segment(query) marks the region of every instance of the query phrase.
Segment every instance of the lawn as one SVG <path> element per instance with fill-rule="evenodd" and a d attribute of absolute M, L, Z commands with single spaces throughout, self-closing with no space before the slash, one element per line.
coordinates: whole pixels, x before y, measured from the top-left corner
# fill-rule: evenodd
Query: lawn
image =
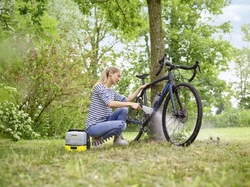
<path fill-rule="evenodd" d="M 25 187 L 29 186 L 40 187 L 80 187 L 78 186 L 95 187 L 103 186 L 114 187 L 118 186 L 125 187 L 155 187 L 157 186 L 184 187 L 188 186 L 193 187 L 218 187 L 222 186 L 233 187 L 245 187 L 250 186 L 250 128 L 228 128 L 226 129 L 202 129 L 196 141 L 190 146 L 185 148 L 173 146 L 167 142 L 137 142 L 125 147 L 113 147 L 111 143 L 107 143 L 103 149 L 93 149 L 83 152 L 68 152 L 64 151 L 64 140 L 44 140 L 22 141 L 15 143 L 5 139 L 0 139 L 0 161 L 1 165 L 0 176 L 0 186 L 5 187 Z"/>

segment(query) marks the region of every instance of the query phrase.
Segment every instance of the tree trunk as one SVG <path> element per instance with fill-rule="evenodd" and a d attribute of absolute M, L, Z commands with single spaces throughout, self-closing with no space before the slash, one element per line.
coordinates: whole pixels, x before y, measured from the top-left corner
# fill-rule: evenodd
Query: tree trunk
<path fill-rule="evenodd" d="M 164 49 L 163 32 L 162 27 L 161 6 L 161 0 L 147 0 L 148 8 L 149 22 L 150 32 L 151 54 L 151 81 L 163 76 L 164 74 L 164 69 L 157 78 L 155 74 L 156 74 L 158 70 L 160 64 L 157 62 L 163 57 L 164 53 Z M 163 133 L 161 122 L 161 115 L 155 115 L 155 117 L 151 120 L 151 124 L 149 130 L 149 134 L 153 139 L 158 140 L 165 140 Z M 156 85 L 151 88 L 151 102 L 152 104 L 154 98 L 158 92 L 162 91 L 164 85 L 165 84 L 161 83 Z"/>

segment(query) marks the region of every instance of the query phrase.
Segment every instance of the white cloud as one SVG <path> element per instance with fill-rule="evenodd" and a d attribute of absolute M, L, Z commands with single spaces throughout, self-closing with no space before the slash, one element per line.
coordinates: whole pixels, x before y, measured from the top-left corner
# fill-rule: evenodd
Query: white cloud
<path fill-rule="evenodd" d="M 232 32 L 229 34 L 224 35 L 223 39 L 230 41 L 233 46 L 238 48 L 242 48 L 242 46 L 248 46 L 249 43 L 244 42 L 242 39 L 242 34 L 241 27 L 245 24 L 246 24 L 250 23 L 250 19 L 249 21 L 250 15 L 250 1 L 246 2 L 247 1 L 241 2 L 243 1 L 239 2 L 235 0 L 234 4 L 232 4 L 224 8 L 223 9 L 223 13 L 222 15 L 218 15 L 214 20 L 214 24 L 217 25 L 218 25 L 227 21 L 230 21 L 230 23 L 232 27 Z"/>
<path fill-rule="evenodd" d="M 228 21 L 230 21 L 233 28 L 232 33 L 225 36 L 224 35 L 224 39 L 229 40 L 233 46 L 238 48 L 242 48 L 242 46 L 248 46 L 249 44 L 243 41 L 242 40 L 242 33 L 240 27 L 250 22 L 249 17 L 250 19 L 250 1 L 238 2 L 240 1 L 236 0 L 232 4 L 228 6 L 223 9 L 223 14 L 218 16 L 215 21 L 215 23 L 222 23 Z M 230 62 L 232 63 L 229 63 L 229 70 L 225 72 L 222 72 L 219 77 L 220 78 L 227 81 L 228 82 L 234 82 L 239 80 L 235 74 L 234 62 Z"/>
<path fill-rule="evenodd" d="M 222 21 L 222 22 L 230 20 L 232 22 L 241 22 L 248 19 L 250 15 L 250 5 L 248 4 L 233 4 L 229 6 L 228 6 L 223 9 L 223 15 L 218 16 L 218 21 Z"/>

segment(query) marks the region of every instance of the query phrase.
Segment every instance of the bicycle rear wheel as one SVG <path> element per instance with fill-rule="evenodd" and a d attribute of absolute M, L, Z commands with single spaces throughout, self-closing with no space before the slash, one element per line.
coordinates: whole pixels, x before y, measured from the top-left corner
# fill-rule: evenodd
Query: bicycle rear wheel
<path fill-rule="evenodd" d="M 168 94 L 163 107 L 162 123 L 163 127 L 163 131 L 166 138 L 170 142 L 179 146 L 187 146 L 191 144 L 196 138 L 199 132 L 201 126 L 203 113 L 202 110 L 202 104 L 200 96 L 195 88 L 191 84 L 185 83 L 180 84 L 173 87 L 173 92 L 174 104 L 178 113 L 174 114 L 174 112 L 171 101 L 170 94 Z"/>
<path fill-rule="evenodd" d="M 129 108 L 127 120 L 126 119 L 127 126 L 126 130 L 122 133 L 124 138 L 128 141 L 136 141 L 140 139 L 144 132 L 144 128 L 142 125 L 143 120 L 145 119 L 146 115 L 143 111 L 144 110 L 135 110 L 131 108 Z M 142 102 L 141 98 L 136 98 L 136 101 L 134 102 L 140 103 L 142 106 Z"/>

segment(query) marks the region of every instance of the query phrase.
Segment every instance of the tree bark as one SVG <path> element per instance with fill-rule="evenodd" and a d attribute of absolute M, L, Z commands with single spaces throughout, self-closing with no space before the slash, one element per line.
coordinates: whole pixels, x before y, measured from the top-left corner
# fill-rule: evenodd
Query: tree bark
<path fill-rule="evenodd" d="M 150 32 L 151 54 L 151 81 L 163 76 L 164 74 L 164 70 L 156 77 L 155 73 L 156 74 L 158 70 L 160 64 L 157 62 L 163 57 L 164 53 L 164 46 L 163 33 L 162 26 L 161 5 L 161 0 L 147 0 L 148 7 L 149 23 Z M 152 138 L 156 140 L 165 140 L 163 133 L 161 122 L 161 115 L 157 115 L 151 120 L 151 124 L 149 129 L 149 133 Z M 156 85 L 151 88 L 151 103 L 153 102 L 154 98 L 158 92 L 162 91 L 164 85 L 163 81 L 162 83 Z"/>

